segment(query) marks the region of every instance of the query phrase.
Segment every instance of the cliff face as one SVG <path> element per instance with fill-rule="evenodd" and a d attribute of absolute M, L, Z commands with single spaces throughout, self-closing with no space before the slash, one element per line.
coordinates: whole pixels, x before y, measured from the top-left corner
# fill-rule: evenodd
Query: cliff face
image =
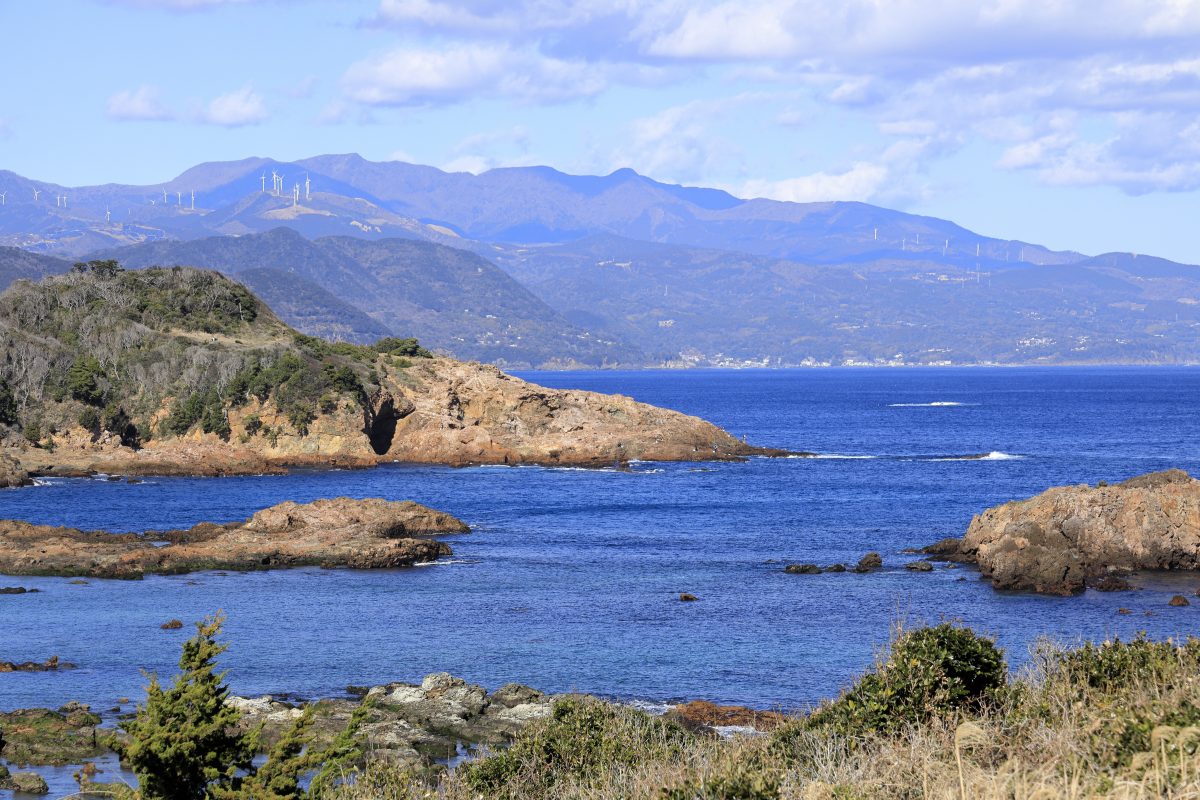
<path fill-rule="evenodd" d="M 367 466 L 385 461 L 466 464 L 599 465 L 632 460 L 724 460 L 777 452 L 747 445 L 706 421 L 618 396 L 548 389 L 508 376 L 493 367 L 432 357 L 411 340 L 384 340 L 372 347 L 328 343 L 290 331 L 244 288 L 216 274 L 183 269 L 126 272 L 105 268 L 101 274 L 76 273 L 36 285 L 19 283 L 0 297 L 0 389 L 16 399 L 12 420 L 0 420 L 0 440 L 22 469 L 37 474 L 117 473 L 222 475 L 266 472 L 292 465 Z"/>
<path fill-rule="evenodd" d="M 1088 485 L 1055 487 L 1031 499 L 1011 502 L 989 509 L 974 518 L 962 541 L 948 541 L 927 551 L 976 564 L 998 589 L 1024 589 L 1053 594 L 1074 594 L 1112 571 L 1147 569 L 1200 569 L 1200 482 L 1178 469 L 1140 476 L 1115 485 L 1092 487 Z"/>

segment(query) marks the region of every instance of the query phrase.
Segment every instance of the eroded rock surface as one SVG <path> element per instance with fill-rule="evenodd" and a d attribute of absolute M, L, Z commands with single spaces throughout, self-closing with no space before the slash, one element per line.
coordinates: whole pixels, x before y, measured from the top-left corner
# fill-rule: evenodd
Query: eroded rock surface
<path fill-rule="evenodd" d="M 0 731 L 3 735 L 3 745 L 0 756 L 15 765 L 62 765 L 79 763 L 86 759 L 103 754 L 108 748 L 98 727 L 102 719 L 85 705 L 71 703 L 57 710 L 45 709 L 23 709 L 10 712 L 0 712 Z"/>
<path fill-rule="evenodd" d="M 1018 589 L 1064 595 L 1078 593 L 1090 584 L 1107 589 L 1116 585 L 1107 579 L 1110 572 L 1144 569 L 1193 570 L 1200 568 L 1200 483 L 1179 469 L 1140 476 L 1114 485 L 1056 487 L 1028 500 L 1010 502 L 987 510 L 975 517 L 962 540 L 948 539 L 924 549 L 935 558 L 976 564 L 996 589 Z"/>
<path fill-rule="evenodd" d="M 0 489 L 28 485 L 31 481 L 28 473 L 16 458 L 5 453 L 0 453 Z"/>
<path fill-rule="evenodd" d="M 420 684 L 394 683 L 372 687 L 363 699 L 334 699 L 318 701 L 313 729 L 317 745 L 328 743 L 343 730 L 361 701 L 371 704 L 370 717 L 361 730 L 373 756 L 411 765 L 428 764 L 431 760 L 451 758 L 464 746 L 483 744 L 498 745 L 507 742 L 531 721 L 549 715 L 553 698 L 531 688 L 517 684 L 508 684 L 489 694 L 484 688 L 445 673 L 428 675 Z M 263 724 L 266 741 L 276 741 L 301 713 L 300 706 L 269 697 L 229 699 L 244 715 L 244 723 L 248 728 Z"/>
<path fill-rule="evenodd" d="M 304 504 L 286 502 L 255 513 L 247 522 L 224 525 L 202 523 L 186 531 L 116 534 L 38 525 L 17 521 L 0 521 L 0 573 L 19 575 L 44 575 L 137 578 L 147 573 L 175 574 L 210 569 L 251 570 L 312 565 L 366 569 L 408 566 L 452 553 L 448 544 L 424 537 L 469 532 L 468 526 L 452 516 L 412 502 L 339 498 Z"/>
<path fill-rule="evenodd" d="M 318 415 L 301 435 L 272 401 L 252 400 L 227 412 L 232 434 L 228 439 L 194 430 L 182 437 L 156 437 L 135 450 L 113 434 L 101 434 L 75 427 L 56 432 L 53 450 L 21 444 L 14 449 L 13 475 L 77 476 L 94 474 L 223 476 L 280 472 L 294 465 L 360 468 L 387 462 L 435 463 L 462 466 L 483 464 L 601 466 L 638 460 L 663 461 L 736 460 L 755 455 L 785 455 L 784 451 L 750 445 L 700 418 L 644 404 L 625 396 L 544 388 L 508 375 L 493 366 L 438 358 L 421 360 L 401 370 L 383 359 L 375 365 L 383 387 L 360 409 L 344 403 Z M 0 456 L 0 486 L 4 485 L 5 463 Z M 161 420 L 169 412 L 165 406 L 154 417 Z M 273 430 L 271 437 L 249 431 Z"/>

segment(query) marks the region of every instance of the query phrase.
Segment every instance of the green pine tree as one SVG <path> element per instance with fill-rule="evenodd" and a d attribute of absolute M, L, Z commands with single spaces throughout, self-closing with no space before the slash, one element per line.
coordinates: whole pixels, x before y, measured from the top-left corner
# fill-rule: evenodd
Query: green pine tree
<path fill-rule="evenodd" d="M 144 800 L 201 800 L 224 788 L 236 788 L 239 774 L 250 770 L 258 735 L 239 732 L 240 713 L 225 702 L 229 692 L 224 683 L 225 673 L 216 671 L 216 659 L 228 646 L 215 641 L 225 618 L 220 613 L 197 624 L 198 633 L 185 643 L 179 665 L 181 671 L 169 689 L 163 689 L 156 676 L 151 676 L 145 705 L 139 708 L 136 718 L 123 725 L 131 740 L 125 747 L 124 756 L 137 776 Z"/>
<path fill-rule="evenodd" d="M 302 800 L 307 796 L 300 784 L 302 776 L 316 769 L 319 765 L 323 754 L 310 748 L 310 729 L 313 722 L 315 706 L 309 705 L 270 751 L 266 762 L 250 775 L 246 777 L 233 789 L 217 788 L 210 793 L 213 800 Z"/>

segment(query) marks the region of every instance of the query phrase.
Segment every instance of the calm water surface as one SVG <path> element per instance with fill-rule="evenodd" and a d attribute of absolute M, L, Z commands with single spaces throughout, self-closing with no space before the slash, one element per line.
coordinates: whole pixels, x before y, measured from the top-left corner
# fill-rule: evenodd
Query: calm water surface
<path fill-rule="evenodd" d="M 862 370 L 539 373 L 526 376 L 547 385 L 617 392 L 707 418 L 756 443 L 828 453 L 823 459 L 757 459 L 741 464 L 637 464 L 631 472 L 528 468 L 454 469 L 397 465 L 366 471 L 300 472 L 281 477 L 154 479 L 135 485 L 97 480 L 53 480 L 40 487 L 0 492 L 0 515 L 37 522 L 125 531 L 239 520 L 275 502 L 345 496 L 417 500 L 464 518 L 475 532 L 450 539 L 456 556 L 436 565 L 380 572 L 308 569 L 247 574 L 201 574 L 122 581 L 6 578 L 0 584 L 38 587 L 42 593 L 0 597 L 0 659 L 41 660 L 54 653 L 80 667 L 65 673 L 0 675 L 0 708 L 56 705 L 75 699 L 108 709 L 120 697 L 141 698 L 142 670 L 172 674 L 183 633 L 158 629 L 168 619 L 194 620 L 220 608 L 227 613 L 229 680 L 237 693 L 293 692 L 309 696 L 340 694 L 346 685 L 415 679 L 442 669 L 490 687 L 517 680 L 549 691 L 578 690 L 657 702 L 699 697 L 763 707 L 797 707 L 831 694 L 867 665 L 897 618 L 930 621 L 953 617 L 996 635 L 1016 663 L 1043 634 L 1069 642 L 1144 629 L 1158 636 L 1196 633 L 1200 607 L 1168 609 L 1166 599 L 1191 580 L 1156 581 L 1144 592 L 1060 598 L 996 593 L 965 568 L 917 575 L 903 570 L 904 549 L 963 532 L 975 512 L 1062 483 L 1112 480 L 1177 465 L 1200 475 L 1200 369 L 942 369 L 938 370 Z M 882 552 L 889 568 L 877 574 L 784 575 L 787 561 L 852 562 L 870 549 Z M 698 603 L 678 603 L 681 590 L 699 595 Z M 1118 605 L 1134 608 L 1134 616 L 1116 616 Z"/>

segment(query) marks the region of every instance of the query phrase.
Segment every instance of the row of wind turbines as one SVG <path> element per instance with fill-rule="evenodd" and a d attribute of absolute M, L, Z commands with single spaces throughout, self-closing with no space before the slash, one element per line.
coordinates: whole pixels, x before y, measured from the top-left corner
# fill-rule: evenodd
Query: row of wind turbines
<path fill-rule="evenodd" d="M 276 197 L 284 196 L 284 176 L 273 169 L 271 173 L 272 183 L 272 187 L 271 194 Z M 306 173 L 304 185 L 304 194 L 306 202 L 311 200 L 311 181 L 310 176 Z M 298 206 L 300 195 L 300 183 L 295 183 L 292 190 L 293 202 L 293 206 Z M 265 194 L 267 191 L 265 187 L 266 177 L 265 171 L 261 177 L 261 192 Z"/>

